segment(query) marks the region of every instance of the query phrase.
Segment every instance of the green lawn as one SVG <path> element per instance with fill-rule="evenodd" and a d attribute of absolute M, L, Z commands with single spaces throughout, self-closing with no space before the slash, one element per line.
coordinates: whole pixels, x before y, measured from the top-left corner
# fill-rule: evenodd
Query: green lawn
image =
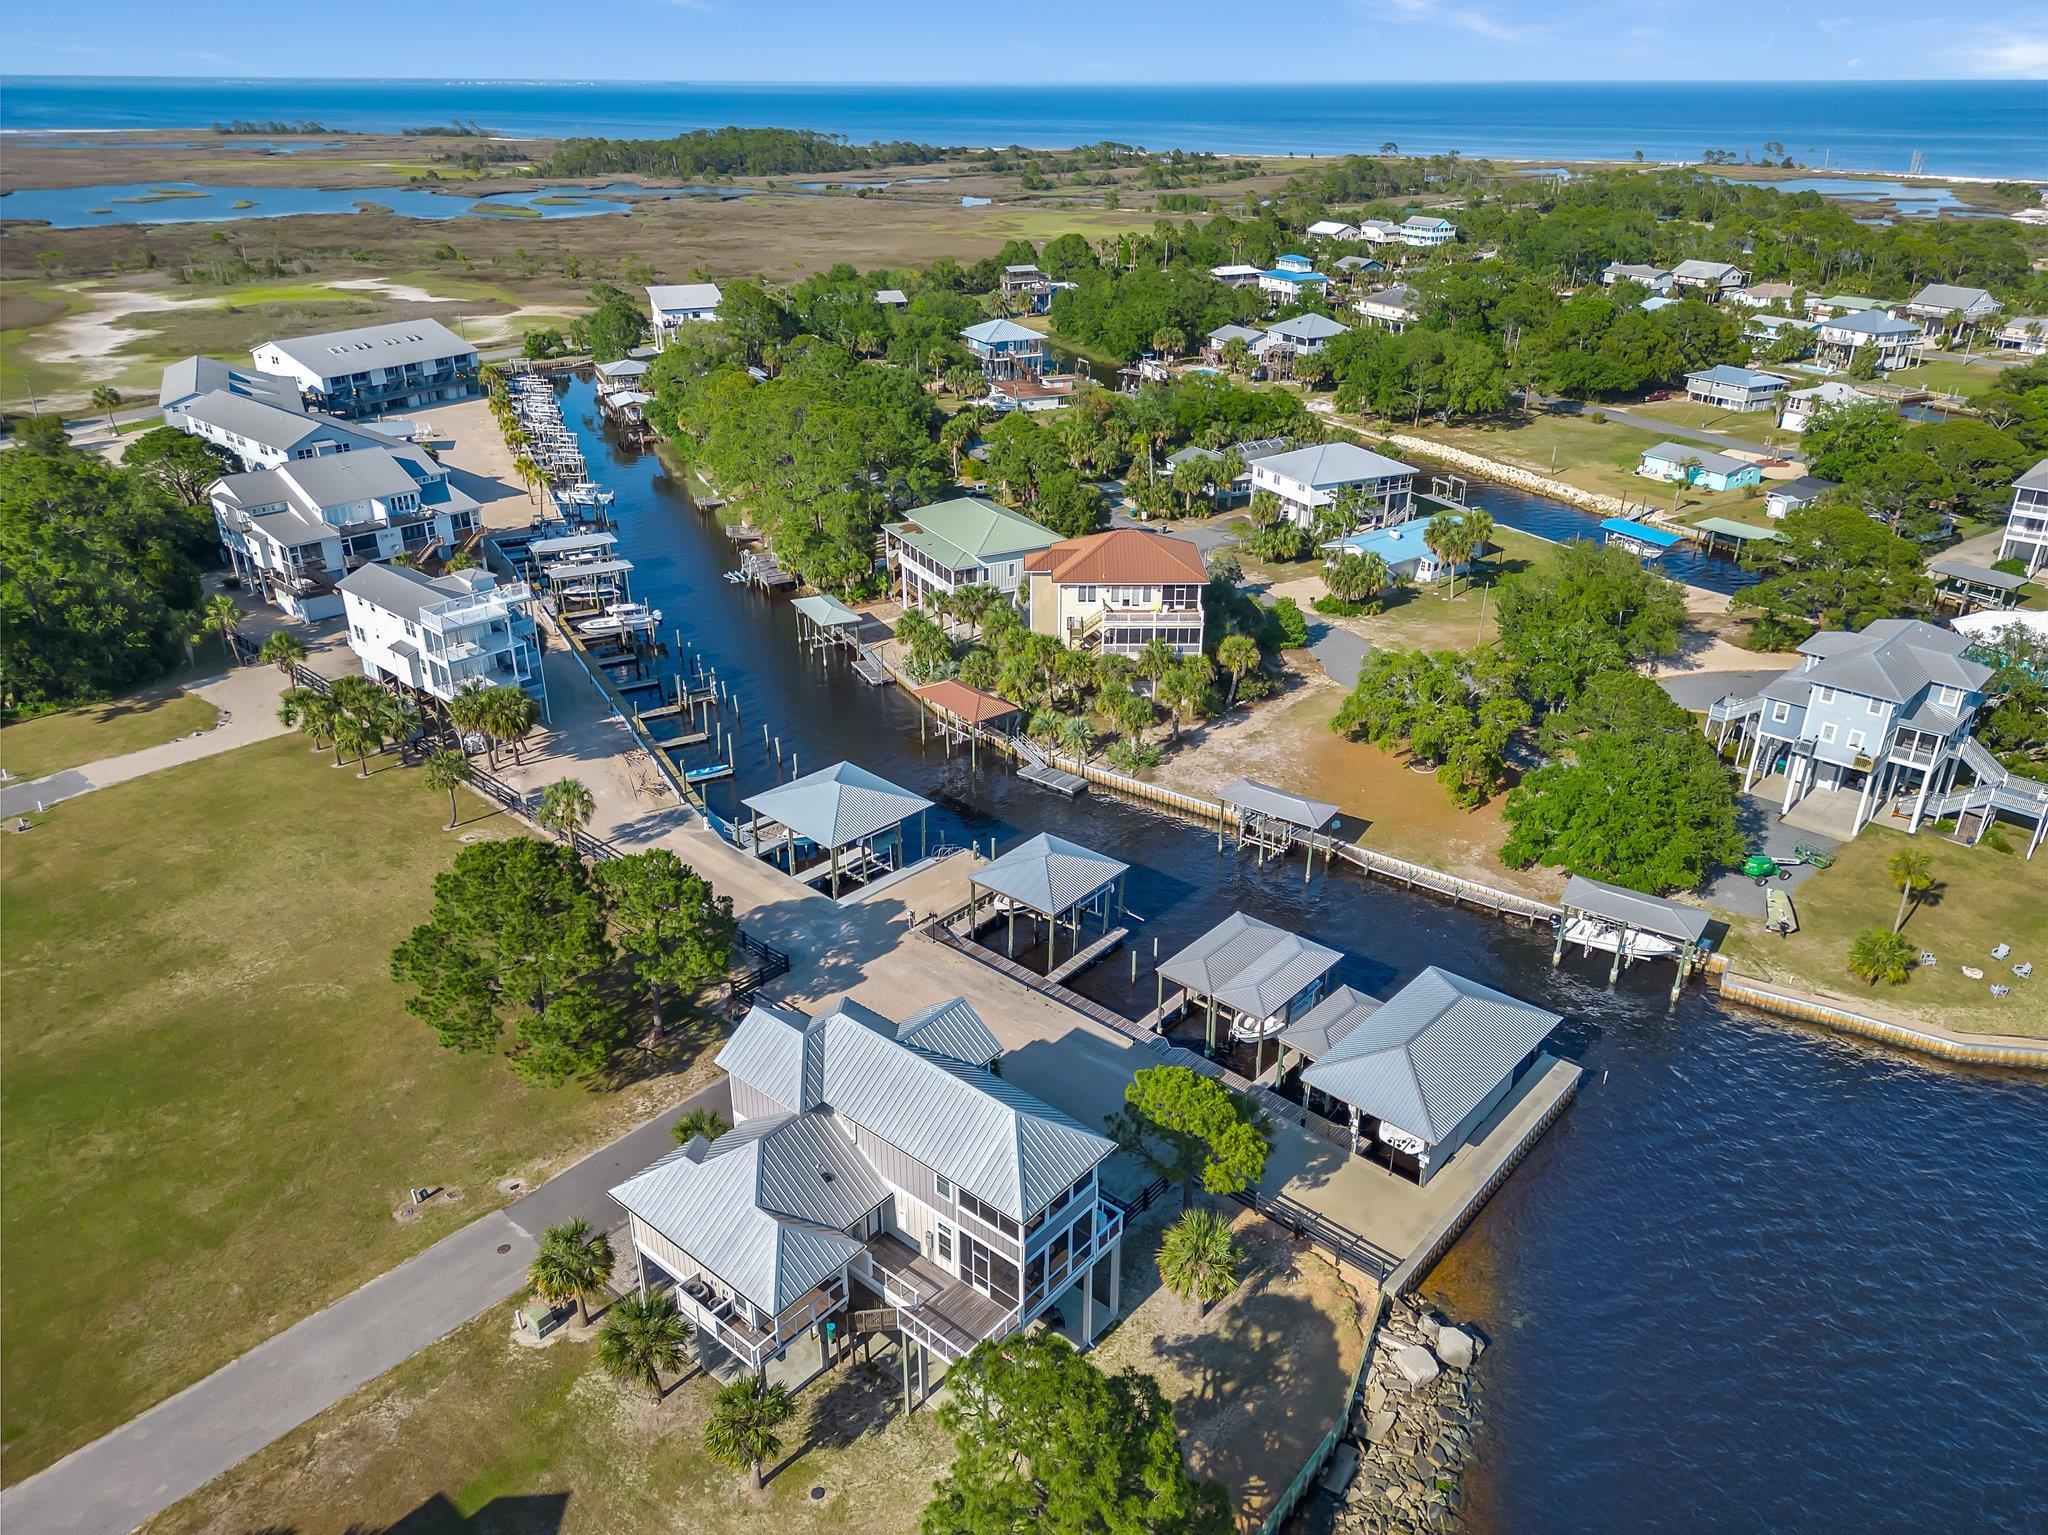
<path fill-rule="evenodd" d="M 1769 445 L 1797 447 L 1797 436 L 1777 428 L 1775 411 L 1738 412 L 1682 398 L 1622 406 L 1630 413 L 1675 425 L 1710 431 Z"/>
<path fill-rule="evenodd" d="M 1673 504 L 1672 487 L 1634 474 L 1643 451 L 1662 439 L 1654 432 L 1609 421 L 1597 421 L 1587 416 L 1539 413 L 1529 418 L 1508 418 L 1495 423 L 1449 427 L 1424 425 L 1406 434 L 1445 443 L 1588 490 L 1623 498 L 1632 505 L 1648 505 L 1669 511 Z M 1710 493 L 1688 488 L 1678 496 L 1679 514 L 1725 515 L 1745 499 L 1741 492 Z"/>
<path fill-rule="evenodd" d="M 950 1445 L 928 1407 L 904 1419 L 892 1353 L 882 1353 L 871 1370 L 852 1365 L 804 1388 L 763 1492 L 705 1454 L 701 1439 L 714 1381 L 687 1376 L 657 1405 L 639 1388 L 620 1388 L 593 1365 L 591 1343 L 565 1334 L 537 1350 L 509 1339 L 509 1307 L 496 1307 L 301 1427 L 144 1526 L 149 1533 L 292 1530 L 300 1534 L 401 1528 L 413 1535 L 464 1535 L 473 1530 L 609 1535 L 619 1531 L 734 1535 L 773 1529 L 779 1535 L 913 1535 L 933 1483 L 950 1459 Z"/>
<path fill-rule="evenodd" d="M 218 718 L 218 710 L 206 700 L 174 690 L 154 689 L 128 697 L 43 716 L 0 729 L 0 765 L 17 779 L 32 780 L 69 768 L 138 750 L 212 727 Z"/>
<path fill-rule="evenodd" d="M 1762 933 L 1759 922 L 1737 920 L 1726 947 L 1737 968 L 1886 1013 L 1976 1031 L 2048 1037 L 2048 853 L 2024 860 L 2025 828 L 2004 827 L 2016 850 L 2000 853 L 1987 844 L 1967 848 L 1924 830 L 1917 838 L 1875 825 L 1839 850 L 1834 865 L 1803 883 L 1793 897 L 1801 931 L 1784 941 Z M 1845 972 L 1847 950 L 1855 935 L 1869 927 L 1890 927 L 1900 898 L 1883 870 L 1890 853 L 1908 845 L 1928 854 L 1938 883 L 1905 923 L 1904 935 L 1940 961 L 1934 968 L 1917 968 L 1901 986 L 1867 986 Z M 2038 968 L 2031 981 L 2010 975 L 2009 965 L 2031 959 Z M 2003 941 L 2014 951 L 2002 965 L 1989 959 L 1989 951 Z M 2002 999 L 1989 995 L 1993 980 L 2012 986 L 2012 994 Z M 1965 963 L 1985 971 L 1984 979 L 1972 982 L 1960 973 Z"/>
<path fill-rule="evenodd" d="M 682 1082 L 667 1071 L 615 1091 L 523 1089 L 500 1060 L 450 1054 L 405 1010 L 386 969 L 391 948 L 427 910 L 432 878 L 453 859 L 446 798 L 395 766 L 362 780 L 290 737 L 223 754 L 63 803 L 33 832 L 0 839 L 0 961 L 7 975 L 7 1028 L 0 1042 L 0 1316 L 4 1316 L 0 1474 L 11 1483 L 136 1414 L 500 1202 L 501 1179 L 537 1179 L 680 1095 Z M 413 1184 L 460 1191 L 414 1219 L 394 1219 Z M 510 835 L 513 826 L 470 800 L 471 832 Z M 660 1067 L 681 1067 L 698 1053 L 694 1040 Z"/>
<path fill-rule="evenodd" d="M 1969 397 L 1988 391 L 2001 376 L 2002 370 L 1996 367 L 1940 357 L 1886 375 L 1886 381 L 1906 388 L 1926 390 Z"/>

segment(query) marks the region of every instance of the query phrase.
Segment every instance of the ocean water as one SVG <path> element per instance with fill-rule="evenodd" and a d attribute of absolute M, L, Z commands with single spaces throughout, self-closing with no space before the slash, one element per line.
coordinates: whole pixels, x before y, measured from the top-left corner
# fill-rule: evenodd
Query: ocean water
<path fill-rule="evenodd" d="M 1765 142 L 1780 141 L 1796 160 L 1815 167 L 1900 173 L 1920 154 L 1926 172 L 1962 176 L 2048 178 L 2048 82 L 1657 83 L 1076 86 L 799 85 L 687 83 L 135 79 L 0 76 L 0 126 L 12 130 L 194 129 L 231 119 L 317 121 L 333 129 L 388 130 L 463 119 L 512 136 L 653 136 L 728 124 L 809 128 L 862 141 L 903 138 L 944 145 L 1062 146 L 1108 139 L 1142 146 L 1269 154 L 1333 154 L 1375 150 L 1390 140 L 1404 151 L 1526 158 L 1698 159 L 1709 148 L 1760 155 Z"/>

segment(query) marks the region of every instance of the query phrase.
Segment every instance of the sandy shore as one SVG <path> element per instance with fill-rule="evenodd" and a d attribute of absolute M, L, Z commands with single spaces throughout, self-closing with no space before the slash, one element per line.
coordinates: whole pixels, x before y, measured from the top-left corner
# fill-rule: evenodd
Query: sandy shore
<path fill-rule="evenodd" d="M 512 455 L 483 397 L 407 413 L 434 446 L 442 462 L 455 471 L 452 477 L 459 488 L 480 502 L 486 530 L 526 527 L 539 508 L 512 470 Z"/>

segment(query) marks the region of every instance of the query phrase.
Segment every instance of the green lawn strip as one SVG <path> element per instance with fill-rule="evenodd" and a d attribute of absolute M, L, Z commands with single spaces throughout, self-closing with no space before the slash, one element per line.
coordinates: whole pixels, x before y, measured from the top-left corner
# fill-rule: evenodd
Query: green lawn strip
<path fill-rule="evenodd" d="M 444 797 L 394 766 L 361 780 L 294 736 L 140 778 L 59 806 L 43 826 L 0 843 L 0 953 L 8 979 L 8 1027 L 0 1044 L 0 1239 L 4 1239 L 4 1479 L 12 1483 L 169 1395 L 500 1202 L 495 1185 L 513 1173 L 530 1180 L 638 1120 L 673 1093 L 671 1076 L 622 1093 L 524 1089 L 498 1059 L 450 1054 L 406 1012 L 386 969 L 391 948 L 428 910 L 432 878 L 453 860 Z M 414 1184 L 462 1191 L 403 1223 L 393 1217 Z M 471 831 L 508 835 L 512 826 L 470 801 Z"/>
<path fill-rule="evenodd" d="M 910 1535 L 951 1450 L 929 1407 L 903 1418 L 891 1353 L 870 1371 L 847 1366 L 805 1387 L 764 1492 L 754 1493 L 745 1475 L 710 1460 L 701 1442 L 715 1380 L 687 1375 L 657 1405 L 638 1387 L 619 1387 L 594 1366 L 591 1343 L 567 1334 L 536 1350 L 509 1339 L 509 1308 L 499 1307 L 441 1340 L 145 1525 L 151 1535 L 235 1529 L 340 1529 L 342 1510 L 355 1527 L 456 1531 L 506 1527 L 521 1507 L 535 1513 L 561 1499 L 564 1532 L 688 1529 L 694 1535 L 738 1535 L 770 1529 L 790 1535 Z"/>
<path fill-rule="evenodd" d="M 1760 921 L 1737 919 L 1726 948 L 1737 968 L 1881 1013 L 1975 1031 L 2048 1037 L 2048 859 L 2024 859 L 2025 827 L 2004 825 L 2015 851 L 2002 853 L 1987 845 L 1965 847 L 1925 830 L 1917 837 L 1875 825 L 1838 850 L 1833 867 L 1816 873 L 1792 894 L 1801 931 L 1784 940 L 1762 933 Z M 1883 868 L 1889 855 L 1903 846 L 1925 852 L 1932 861 L 1936 887 L 1909 916 L 1902 932 L 1917 949 L 1933 953 L 1940 963 L 1918 969 L 1900 986 L 1868 986 L 1846 973 L 1846 955 L 1852 939 L 1868 927 L 1890 928 L 1900 897 Z M 2012 977 L 2009 966 L 2031 959 L 2037 967 L 2032 980 Z M 2003 963 L 1990 959 L 1990 950 L 2004 941 L 2013 951 Z M 1994 999 L 1988 989 L 1995 981 L 2012 987 L 2010 996 Z M 1960 973 L 1965 964 L 1984 971 L 1984 979 L 1972 982 Z"/>
<path fill-rule="evenodd" d="M 1588 416 L 1539 415 L 1524 422 L 1448 428 L 1424 425 L 1410 434 L 1435 440 L 1588 490 L 1620 497 L 1631 503 L 1669 511 L 1673 503 L 1671 486 L 1635 474 L 1642 452 L 1662 439 L 1654 432 Z M 1724 515 L 1746 498 L 1739 492 L 1716 493 L 1687 489 L 1678 496 L 1679 514 Z"/>
<path fill-rule="evenodd" d="M 1934 358 L 1920 364 L 1886 375 L 1887 382 L 1911 389 L 1923 389 L 1942 393 L 1972 396 L 1990 390 L 1999 378 L 2002 370 L 1995 367 L 1946 358 Z"/>
<path fill-rule="evenodd" d="M 16 779 L 29 780 L 137 750 L 213 727 L 220 711 L 204 699 L 174 690 L 157 688 L 123 698 L 47 715 L 0 728 L 0 765 Z"/>

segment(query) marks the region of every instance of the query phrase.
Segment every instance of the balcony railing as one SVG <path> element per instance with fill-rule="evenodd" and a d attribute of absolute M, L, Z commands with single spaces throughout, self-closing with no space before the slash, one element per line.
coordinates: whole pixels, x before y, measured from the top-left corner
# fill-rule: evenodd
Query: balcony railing
<path fill-rule="evenodd" d="M 713 1295 L 707 1300 L 680 1283 L 673 1290 L 679 1309 L 695 1328 L 707 1335 L 756 1373 L 793 1341 L 819 1321 L 844 1309 L 847 1291 L 843 1279 L 835 1274 L 823 1282 L 803 1305 L 776 1320 L 771 1328 L 758 1328 L 749 1323 L 730 1298 Z"/>

